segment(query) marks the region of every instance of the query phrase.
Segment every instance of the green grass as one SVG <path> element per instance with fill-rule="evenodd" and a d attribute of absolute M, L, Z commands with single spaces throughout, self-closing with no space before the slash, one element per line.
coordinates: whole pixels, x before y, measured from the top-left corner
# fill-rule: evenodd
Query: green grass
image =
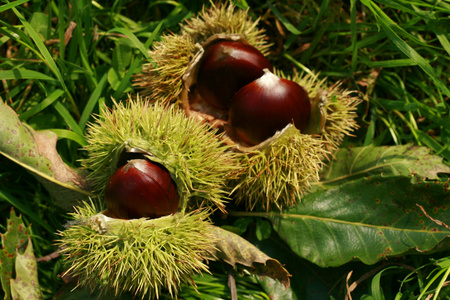
<path fill-rule="evenodd" d="M 291 0 L 277 1 L 235 1 L 240 8 L 250 7 L 250 16 L 260 19 L 272 42 L 270 57 L 273 65 L 289 74 L 294 70 L 319 72 L 331 82 L 342 81 L 345 87 L 355 91 L 365 100 L 359 107 L 359 129 L 352 138 L 347 139 L 343 146 L 418 144 L 428 147 L 450 163 L 450 119 L 449 115 L 450 79 L 450 1 L 427 0 L 404 1 L 400 0 L 302 1 Z M 121 100 L 138 91 L 132 85 L 133 76 L 139 72 L 142 64 L 151 58 L 146 50 L 165 33 L 179 31 L 178 23 L 195 14 L 201 9 L 203 3 L 195 1 L 71 1 L 71 5 L 66 1 L 0 1 L 0 97 L 17 112 L 21 120 L 38 130 L 53 129 L 59 137 L 58 150 L 66 163 L 79 167 L 79 159 L 86 155 L 78 149 L 86 143 L 84 136 L 86 125 L 102 106 L 111 106 L 113 98 Z M 0 231 L 5 232 L 6 219 L 12 206 L 21 213 L 26 223 L 32 223 L 34 252 L 38 258 L 56 250 L 54 244 L 55 232 L 62 229 L 66 221 L 66 213 L 57 207 L 46 190 L 32 175 L 0 156 Z M 384 269 L 361 283 L 353 293 L 371 299 L 381 299 L 382 292 L 387 299 L 415 299 L 419 296 L 439 287 L 438 282 L 448 280 L 450 267 L 430 265 L 429 257 L 408 256 L 398 260 L 399 265 L 423 269 L 411 275 L 408 268 Z M 39 263 L 39 278 L 44 298 L 51 298 L 64 284 L 59 276 L 64 270 L 62 257 L 48 262 Z M 335 282 L 329 284 L 330 292 L 336 299 L 345 298 L 345 279 L 330 275 Z M 219 290 L 227 286 L 219 269 L 216 277 L 204 277 Z M 360 266 L 359 276 L 376 268 L 376 266 Z M 398 294 L 400 285 L 402 281 L 403 297 Z M 244 283 L 239 288 L 254 290 Z M 432 258 L 440 259 L 443 254 L 435 254 Z M 449 292 L 443 288 L 440 293 L 446 296 Z M 343 273 L 334 269 L 329 272 Z M 75 22 L 77 26 L 68 31 Z M 70 40 L 65 40 L 66 33 Z"/>

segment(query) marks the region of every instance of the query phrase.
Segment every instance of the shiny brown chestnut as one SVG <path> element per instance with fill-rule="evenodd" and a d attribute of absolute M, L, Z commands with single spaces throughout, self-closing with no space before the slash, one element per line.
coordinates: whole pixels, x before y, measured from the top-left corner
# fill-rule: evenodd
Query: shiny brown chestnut
<path fill-rule="evenodd" d="M 277 76 L 265 69 L 265 74 L 260 78 L 243 87 L 234 95 L 230 109 L 229 116 L 229 121 L 238 139 L 245 144 L 251 146 L 258 144 L 263 141 L 272 136 L 278 131 L 286 127 L 289 123 L 293 123 L 297 129 L 301 131 L 305 128 L 310 114 L 310 101 L 307 91 L 297 83 Z"/>
<path fill-rule="evenodd" d="M 263 69 L 267 68 L 272 71 L 272 66 L 266 57 L 256 48 L 246 43 L 240 41 L 222 40 L 209 46 L 205 52 L 199 67 L 197 81 L 197 89 L 201 97 L 209 104 L 214 107 L 225 110 L 229 109 L 232 97 L 239 89 L 260 77 L 264 74 Z"/>
<path fill-rule="evenodd" d="M 179 198 L 176 186 L 168 171 L 163 167 L 146 159 L 132 159 L 122 166 L 111 176 L 106 185 L 105 192 L 105 198 L 107 209 L 112 216 L 123 219 L 132 219 L 144 217 L 155 218 L 171 214 L 176 213 L 178 208 Z"/>

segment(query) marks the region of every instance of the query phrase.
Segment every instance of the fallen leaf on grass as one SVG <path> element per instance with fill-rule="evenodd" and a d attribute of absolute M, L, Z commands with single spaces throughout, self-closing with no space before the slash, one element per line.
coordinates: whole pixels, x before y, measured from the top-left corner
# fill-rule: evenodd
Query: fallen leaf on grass
<path fill-rule="evenodd" d="M 213 255 L 234 267 L 237 264 L 249 268 L 252 272 L 261 276 L 268 276 L 281 282 L 285 287 L 289 287 L 290 283 L 289 279 L 290 275 L 287 270 L 283 267 L 279 261 L 271 258 L 242 237 L 229 231 L 216 227 L 214 231 L 215 236 L 217 239 L 216 246 L 217 250 Z"/>
<path fill-rule="evenodd" d="M 0 100 L 0 153 L 30 171 L 49 191 L 55 199 L 56 202 L 60 207 L 71 210 L 80 200 L 85 199 L 90 195 L 85 177 L 79 170 L 70 167 L 65 164 L 56 150 L 57 136 L 55 133 L 49 130 L 41 131 L 36 131 L 26 124 L 21 122 L 13 109 Z"/>

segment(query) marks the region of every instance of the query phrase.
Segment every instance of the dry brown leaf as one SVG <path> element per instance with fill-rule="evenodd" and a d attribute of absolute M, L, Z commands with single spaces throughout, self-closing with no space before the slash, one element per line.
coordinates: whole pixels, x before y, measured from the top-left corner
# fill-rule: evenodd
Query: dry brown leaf
<path fill-rule="evenodd" d="M 217 240 L 216 245 L 217 250 L 213 255 L 234 267 L 237 263 L 238 264 L 247 268 L 254 273 L 263 276 L 268 276 L 279 281 L 287 288 L 290 284 L 290 278 L 291 276 L 281 263 L 275 259 L 273 259 L 261 251 L 254 245 L 238 235 L 215 226 L 214 234 Z"/>

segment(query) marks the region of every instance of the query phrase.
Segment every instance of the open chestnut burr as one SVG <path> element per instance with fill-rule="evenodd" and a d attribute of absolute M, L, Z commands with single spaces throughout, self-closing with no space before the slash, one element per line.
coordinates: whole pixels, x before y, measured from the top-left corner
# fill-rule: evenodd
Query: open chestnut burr
<path fill-rule="evenodd" d="M 281 130 L 291 123 L 300 131 L 305 128 L 311 111 L 311 107 L 307 91 L 295 82 L 279 77 L 272 73 L 272 67 L 266 57 L 254 47 L 248 44 L 244 37 L 233 35 L 216 35 L 206 41 L 201 50 L 193 60 L 190 67 L 184 77 L 186 88 L 183 97 L 183 105 L 188 115 L 194 115 L 202 121 L 206 121 L 226 132 L 227 137 L 235 143 L 245 147 L 254 146 L 273 136 L 276 132 Z"/>

